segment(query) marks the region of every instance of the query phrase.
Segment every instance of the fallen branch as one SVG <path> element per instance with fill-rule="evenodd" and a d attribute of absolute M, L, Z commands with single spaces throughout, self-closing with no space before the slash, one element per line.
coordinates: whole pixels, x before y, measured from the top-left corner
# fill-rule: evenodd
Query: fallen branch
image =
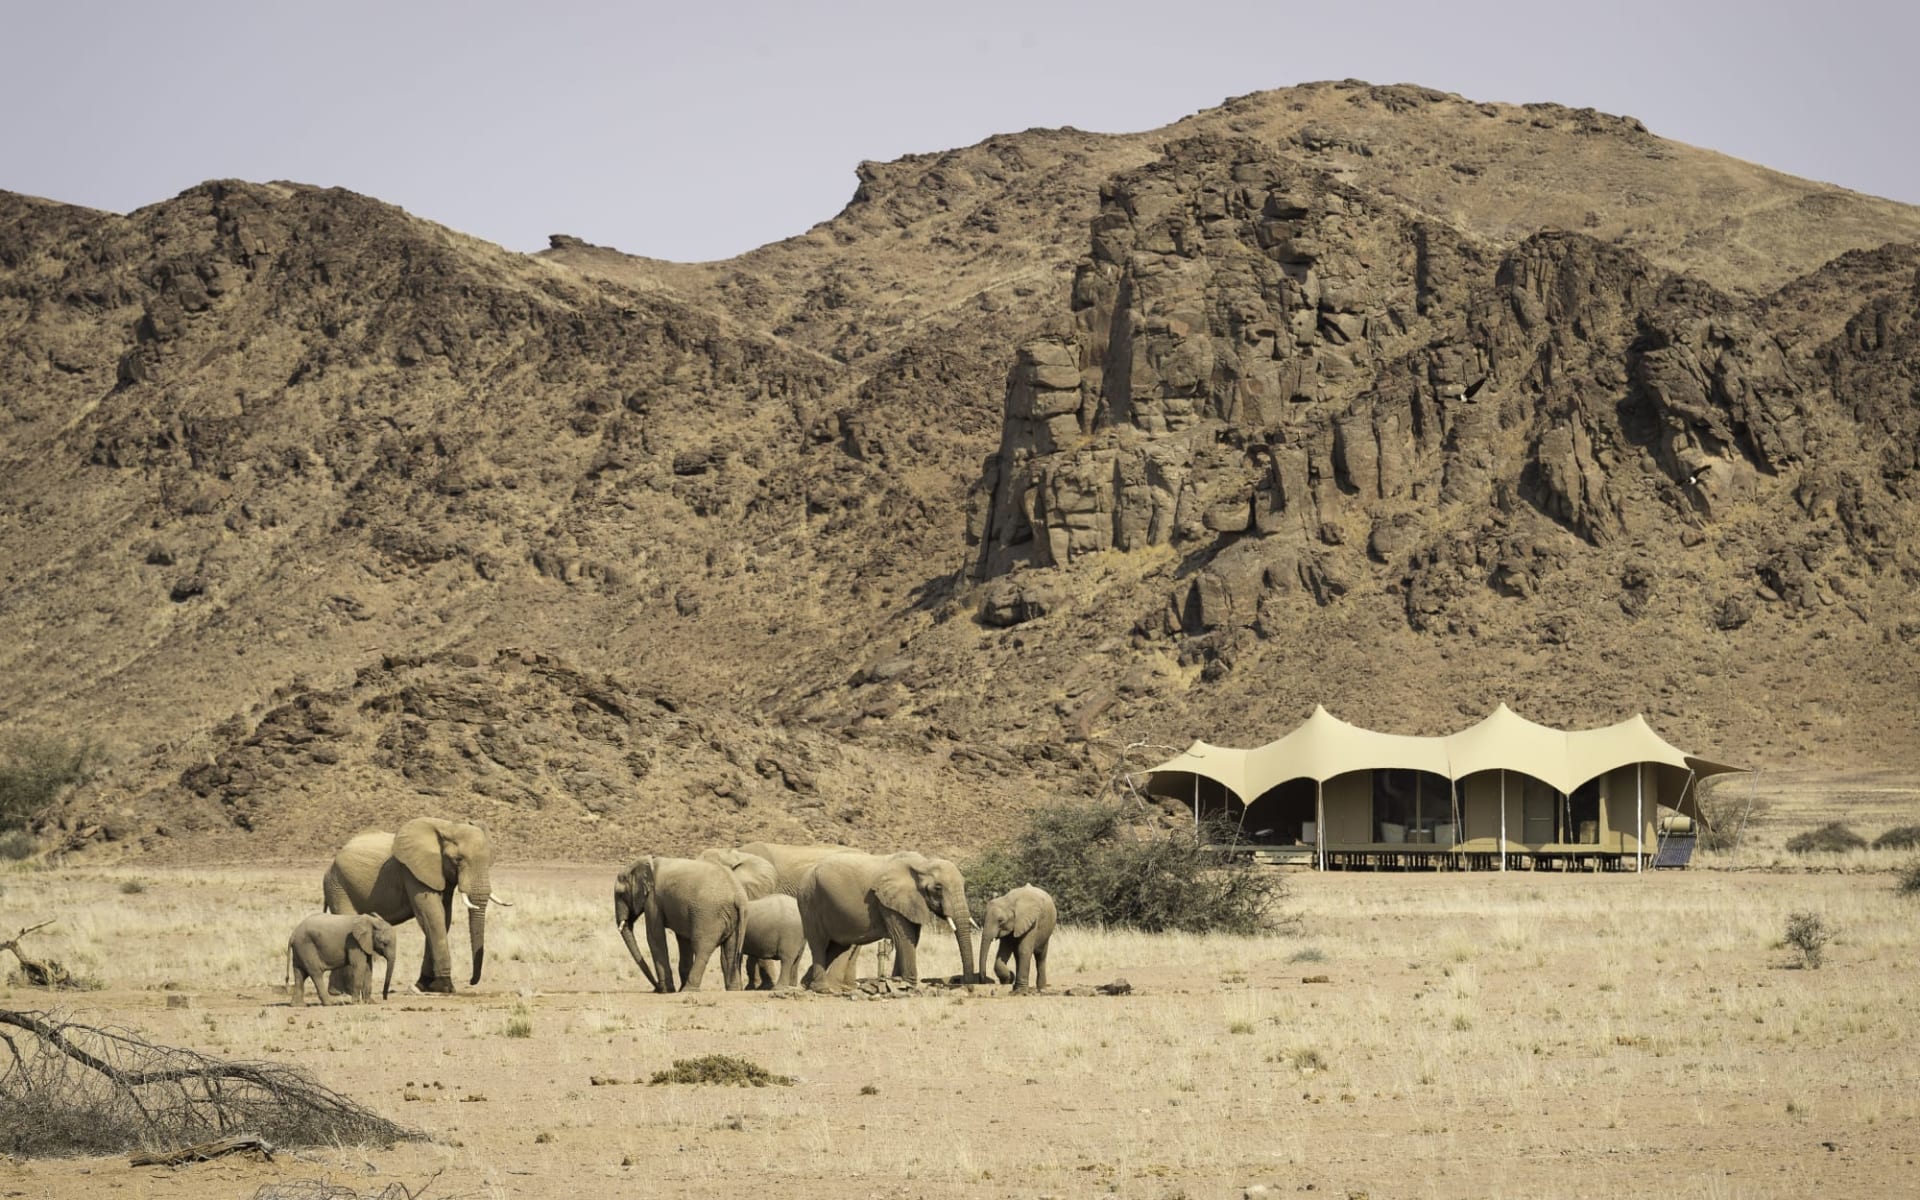
<path fill-rule="evenodd" d="M 12 1055 L 0 1076 L 0 1150 L 23 1155 L 156 1151 L 245 1136 L 288 1146 L 394 1142 L 422 1137 L 319 1084 L 305 1070 L 282 1064 L 221 1060 L 189 1050 L 153 1044 L 126 1030 L 81 1026 L 46 1013 L 0 1010 L 0 1026 L 21 1030 L 31 1037 L 1 1035 Z"/>
<path fill-rule="evenodd" d="M 84 985 L 60 963 L 50 960 L 44 962 L 28 957 L 18 944 L 28 935 L 54 924 L 54 920 L 49 920 L 19 931 L 11 939 L 0 943 L 0 950 L 10 951 L 20 963 L 22 977 L 29 985 L 53 989 L 65 988 L 84 989 Z"/>
<path fill-rule="evenodd" d="M 257 1135 L 242 1134 L 180 1148 L 169 1152 L 136 1154 L 129 1159 L 132 1166 L 177 1166 L 185 1163 L 206 1161 L 229 1154 L 245 1151 L 257 1151 L 266 1161 L 273 1162 L 273 1147 Z"/>

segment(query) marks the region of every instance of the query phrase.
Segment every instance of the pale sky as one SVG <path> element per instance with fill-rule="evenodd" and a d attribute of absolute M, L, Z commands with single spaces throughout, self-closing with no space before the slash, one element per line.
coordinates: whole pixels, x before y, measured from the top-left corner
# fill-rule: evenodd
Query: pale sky
<path fill-rule="evenodd" d="M 1862 191 L 1920 204 L 1914 82 L 1920 2 L 1816 2 L 1427 3 L 1144 2 L 1044 3 L 855 0 L 845 3 L 445 0 L 0 0 L 0 188 L 125 213 L 211 178 L 282 179 L 352 189 L 515 250 L 538 250 L 555 231 L 656 258 L 724 259 L 832 217 L 854 193 L 857 162 L 948 149 L 1039 125 L 1118 133 L 1155 128 L 1239 94 L 1327 78 L 1416 83 L 1487 101 L 1552 101 L 1636 116 L 1657 134 Z"/>

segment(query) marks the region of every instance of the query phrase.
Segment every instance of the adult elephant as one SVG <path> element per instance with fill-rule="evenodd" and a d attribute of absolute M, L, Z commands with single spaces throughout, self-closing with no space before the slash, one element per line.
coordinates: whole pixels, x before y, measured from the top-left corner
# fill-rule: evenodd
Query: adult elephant
<path fill-rule="evenodd" d="M 486 910 L 490 902 L 508 903 L 494 895 L 489 876 L 494 852 L 487 831 L 477 824 L 422 817 L 407 822 L 396 832 L 366 831 L 354 836 L 336 855 L 322 882 L 326 912 L 376 914 L 394 926 L 417 919 L 426 938 L 418 985 L 425 992 L 453 993 L 450 946 L 454 893 L 460 893 L 466 910 L 472 957 L 471 986 L 479 984 L 484 962 Z"/>
<path fill-rule="evenodd" d="M 962 964 L 962 980 L 969 983 L 977 981 L 971 941 L 972 924 L 962 875 L 952 862 L 909 851 L 885 856 L 844 852 L 823 857 L 802 877 L 797 898 L 813 965 L 820 970 L 808 983 L 815 990 L 843 990 L 854 986 L 854 948 L 890 936 L 896 949 L 895 974 L 917 981 L 917 944 L 920 927 L 942 920 L 952 924 Z"/>
<path fill-rule="evenodd" d="M 665 857 L 649 857 L 636 861 L 618 876 L 614 895 L 616 920 L 627 949 L 656 992 L 670 993 L 677 990 L 665 934 L 673 931 L 679 946 L 678 990 L 698 990 L 714 949 L 721 950 L 723 978 L 728 991 L 743 987 L 742 958 L 748 900 L 741 885 L 728 868 L 712 861 Z M 639 949 L 632 927 L 643 915 L 646 919 L 649 948 L 654 960 L 651 968 Z"/>
<path fill-rule="evenodd" d="M 806 845 L 757 842 L 739 847 L 737 852 L 765 860 L 773 866 L 775 874 L 774 891 L 798 898 L 800 884 L 807 871 L 824 858 L 836 854 L 862 852 L 850 847 L 828 844 L 812 844 Z"/>

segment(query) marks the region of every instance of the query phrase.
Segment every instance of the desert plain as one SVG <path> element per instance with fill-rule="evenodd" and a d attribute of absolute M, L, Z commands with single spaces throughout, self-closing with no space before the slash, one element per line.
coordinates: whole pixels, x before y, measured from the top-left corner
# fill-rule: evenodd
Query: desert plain
<path fill-rule="evenodd" d="M 1787 856 L 1781 842 L 1841 797 L 1874 822 L 1916 816 L 1913 787 L 1781 778 L 1738 854 L 1702 854 L 1688 870 L 1636 873 L 1292 873 L 1280 923 L 1265 937 L 1184 936 L 1066 927 L 1057 934 L 1047 995 L 930 985 L 903 995 L 850 998 L 723 991 L 716 971 L 697 994 L 652 995 L 619 944 L 607 893 L 620 864 L 502 864 L 495 881 L 517 903 L 495 914 L 484 981 L 451 997 L 412 994 L 420 934 L 404 926 L 394 996 L 369 1006 L 292 1007 L 283 984 L 286 929 L 317 902 L 319 864 L 17 868 L 0 877 L 0 926 L 59 920 L 31 944 L 105 986 L 55 995 L 12 983 L 0 1007 L 45 1010 L 230 1058 L 286 1061 L 425 1136 L 423 1141 L 282 1151 L 270 1163 L 239 1156 L 178 1168 L 135 1168 L 123 1157 L 6 1162 L 0 1184 L 5 1196 L 250 1197 L 262 1186 L 321 1179 L 368 1195 L 396 1183 L 430 1196 L 1237 1196 L 1255 1184 L 1277 1193 L 1422 1197 L 1894 1195 L 1911 1183 L 1920 1123 L 1915 904 L 1895 890 L 1903 852 Z M 735 1054 L 794 1082 L 760 1088 L 648 1084 L 678 1058 Z M 1815 970 L 1781 936 L 1794 910 L 1818 912 L 1836 936 Z M 952 944 L 934 936 L 922 946 L 930 981 L 959 970 Z M 1124 978 L 1128 995 L 1067 995 Z"/>

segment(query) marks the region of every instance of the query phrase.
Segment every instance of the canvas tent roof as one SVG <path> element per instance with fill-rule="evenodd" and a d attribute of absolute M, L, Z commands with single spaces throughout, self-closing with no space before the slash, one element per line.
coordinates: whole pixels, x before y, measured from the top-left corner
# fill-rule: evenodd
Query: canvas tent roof
<path fill-rule="evenodd" d="M 1481 771 L 1501 769 L 1530 775 L 1565 793 L 1616 767 L 1648 762 L 1699 776 L 1741 769 L 1687 755 L 1658 736 L 1640 714 L 1601 729 L 1561 731 L 1522 718 L 1502 704 L 1481 722 L 1446 737 L 1417 737 L 1374 732 L 1337 719 L 1319 706 L 1306 721 L 1276 741 L 1251 750 L 1214 746 L 1198 740 L 1187 751 L 1149 770 L 1149 776 L 1177 773 L 1200 775 L 1222 785 L 1246 802 L 1289 780 L 1306 778 L 1321 782 L 1352 771 L 1372 769 L 1414 769 L 1457 780 Z"/>

